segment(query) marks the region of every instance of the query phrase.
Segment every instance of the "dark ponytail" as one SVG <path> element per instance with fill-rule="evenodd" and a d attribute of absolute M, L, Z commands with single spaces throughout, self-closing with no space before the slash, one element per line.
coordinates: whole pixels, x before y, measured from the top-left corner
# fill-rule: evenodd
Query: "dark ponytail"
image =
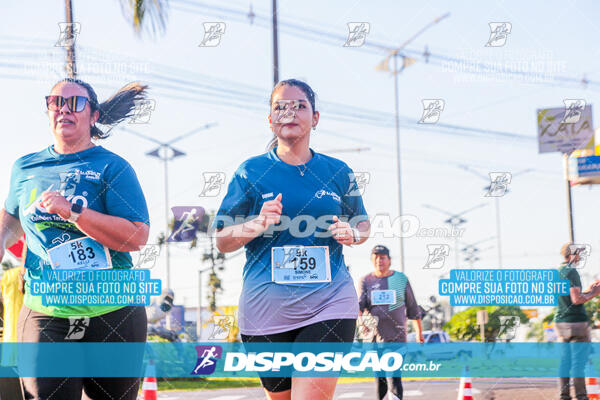
<path fill-rule="evenodd" d="M 132 116 L 132 113 L 136 106 L 136 103 L 146 99 L 147 90 L 148 86 L 137 82 L 130 83 L 120 89 L 106 101 L 99 103 L 95 92 L 91 85 L 81 80 L 73 78 L 66 78 L 56 83 L 53 88 L 64 82 L 69 82 L 77 84 L 86 89 L 88 93 L 90 107 L 92 112 L 99 111 L 99 117 L 96 123 L 110 128 L 104 131 L 97 127 L 96 124 L 91 127 L 90 133 L 92 138 L 97 139 L 103 139 L 108 137 L 110 131 L 115 125 Z"/>
<path fill-rule="evenodd" d="M 287 85 L 296 87 L 300 89 L 306 96 L 308 100 L 311 105 L 313 112 L 313 116 L 316 111 L 315 101 L 316 95 L 312 88 L 308 84 L 303 81 L 295 79 L 289 79 L 278 82 L 274 87 L 271 94 L 269 106 L 271 108 L 273 100 L 273 96 L 276 90 L 283 86 Z M 278 137 L 274 134 L 272 139 L 269 142 L 267 146 L 267 151 L 271 150 L 277 145 Z"/>

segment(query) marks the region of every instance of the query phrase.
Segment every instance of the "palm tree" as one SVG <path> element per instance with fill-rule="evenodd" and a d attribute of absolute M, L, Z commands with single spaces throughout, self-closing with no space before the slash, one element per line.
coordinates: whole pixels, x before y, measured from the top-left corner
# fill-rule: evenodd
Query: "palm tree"
<path fill-rule="evenodd" d="M 122 10 L 126 17 L 130 20 L 137 35 L 141 35 L 143 28 L 147 28 L 151 35 L 163 34 L 166 28 L 168 0 L 119 0 Z M 69 24 L 67 30 L 67 38 L 68 44 L 67 49 L 67 63 L 66 68 L 68 76 L 72 78 L 76 77 L 76 61 L 72 25 L 73 19 L 72 0 L 65 0 L 66 22 Z"/>
<path fill-rule="evenodd" d="M 147 27 L 151 34 L 162 33 L 166 30 L 168 0 L 119 0 L 121 5 L 122 10 L 126 17 L 131 21 L 136 34 L 141 34 L 142 28 Z"/>

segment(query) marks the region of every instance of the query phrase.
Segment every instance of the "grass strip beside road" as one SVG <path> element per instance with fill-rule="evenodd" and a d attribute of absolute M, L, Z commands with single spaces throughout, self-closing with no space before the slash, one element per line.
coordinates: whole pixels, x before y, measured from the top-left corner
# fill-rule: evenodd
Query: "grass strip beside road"
<path fill-rule="evenodd" d="M 257 387 L 261 386 L 259 378 L 245 377 L 236 378 L 224 377 L 219 378 L 158 378 L 158 391 L 174 391 L 197 390 L 210 390 L 232 388 Z M 339 384 L 361 383 L 368 382 L 373 382 L 374 378 L 368 377 L 343 377 L 338 380 Z M 449 379 L 447 378 L 432 378 L 420 377 L 416 378 L 403 378 L 403 381 L 413 381 L 430 380 Z"/>

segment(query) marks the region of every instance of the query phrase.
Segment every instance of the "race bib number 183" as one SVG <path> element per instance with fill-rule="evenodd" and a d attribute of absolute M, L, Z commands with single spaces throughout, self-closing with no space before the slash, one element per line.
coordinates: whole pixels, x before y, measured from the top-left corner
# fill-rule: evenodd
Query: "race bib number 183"
<path fill-rule="evenodd" d="M 105 269 L 112 268 L 112 264 L 109 250 L 103 245 L 89 237 L 83 237 L 66 242 L 47 250 L 50 260 L 51 265 L 53 269 Z"/>

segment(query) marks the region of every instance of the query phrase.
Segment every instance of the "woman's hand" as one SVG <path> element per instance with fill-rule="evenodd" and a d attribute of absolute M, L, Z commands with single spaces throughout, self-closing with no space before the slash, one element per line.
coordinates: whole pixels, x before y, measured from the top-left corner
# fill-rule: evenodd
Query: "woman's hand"
<path fill-rule="evenodd" d="M 57 191 L 44 191 L 41 196 L 40 201 L 41 206 L 46 209 L 50 213 L 57 214 L 65 220 L 69 218 L 71 214 L 71 203 L 63 196 Z"/>
<path fill-rule="evenodd" d="M 223 228 L 219 232 L 216 236 L 216 241 L 217 249 L 222 253 L 232 252 L 240 248 L 255 238 L 259 236 L 268 229 L 270 225 L 276 224 L 280 222 L 282 210 L 282 195 L 280 192 L 274 200 L 267 201 L 263 203 L 259 215 L 255 218 L 244 223 Z"/>
<path fill-rule="evenodd" d="M 599 293 L 600 289 L 600 282 L 599 280 L 595 280 L 584 292 L 585 293 L 590 293 L 594 292 L 596 296 Z"/>
<path fill-rule="evenodd" d="M 110 249 L 122 252 L 137 251 L 147 243 L 149 231 L 149 227 L 146 223 L 137 221 L 130 221 L 124 218 L 101 213 L 86 207 L 84 207 L 77 222 L 77 226 L 80 231 L 91 238 Z M 61 217 L 66 220 L 71 216 L 71 203 L 57 191 L 44 191 L 40 198 L 40 205 L 50 213 L 57 214 Z"/>
<path fill-rule="evenodd" d="M 283 194 L 279 193 L 274 200 L 267 201 L 263 203 L 262 207 L 258 217 L 253 221 L 261 226 L 263 231 L 266 231 L 270 225 L 274 225 L 280 222 L 282 211 L 282 195 Z"/>
<path fill-rule="evenodd" d="M 596 280 L 588 289 L 588 292 L 592 292 L 594 296 L 596 296 L 600 295 L 600 281 Z"/>
<path fill-rule="evenodd" d="M 343 245 L 352 245 L 355 241 L 354 234 L 352 229 L 349 223 L 340 221 L 337 216 L 333 216 L 334 223 L 328 227 L 328 230 L 331 231 L 332 237 L 339 243 Z"/>
<path fill-rule="evenodd" d="M 18 275 L 19 281 L 18 290 L 23 294 L 25 294 L 25 280 L 26 268 L 24 267 L 19 267 L 19 270 Z"/>

